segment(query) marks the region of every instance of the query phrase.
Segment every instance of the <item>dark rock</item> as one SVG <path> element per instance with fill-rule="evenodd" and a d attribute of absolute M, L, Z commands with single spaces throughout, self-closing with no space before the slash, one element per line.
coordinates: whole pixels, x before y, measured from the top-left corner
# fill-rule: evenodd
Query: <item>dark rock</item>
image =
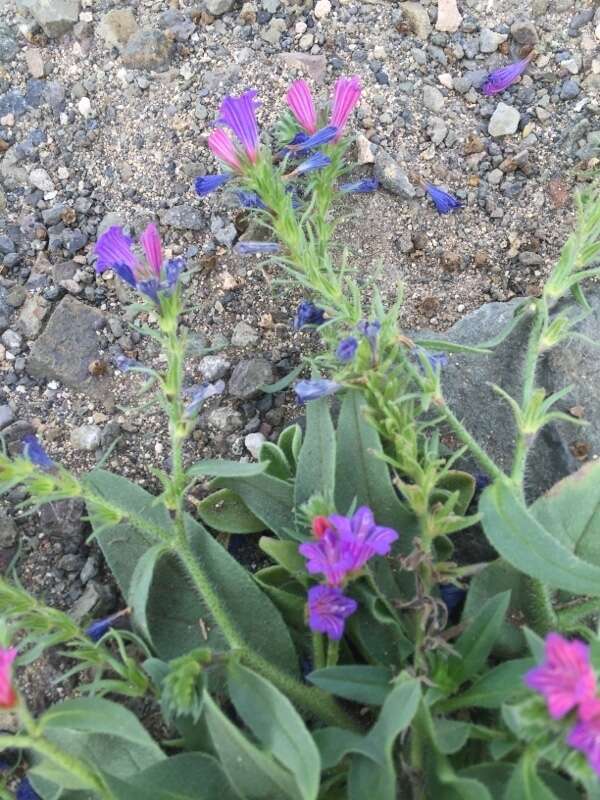
<path fill-rule="evenodd" d="M 40 523 L 46 536 L 55 539 L 62 540 L 67 539 L 79 541 L 84 539 L 86 522 L 85 521 L 86 511 L 84 502 L 79 499 L 71 499 L 67 500 L 58 500 L 41 506 L 39 513 Z"/>
<path fill-rule="evenodd" d="M 561 88 L 560 95 L 560 100 L 568 100 L 575 99 L 580 93 L 580 86 L 574 79 L 570 78 L 565 80 Z"/>
<path fill-rule="evenodd" d="M 580 12 L 579 12 L 571 19 L 568 30 L 568 35 L 573 38 L 578 36 L 582 27 L 591 22 L 594 17 L 595 9 L 591 7 Z"/>
<path fill-rule="evenodd" d="M 162 31 L 146 29 L 133 34 L 122 51 L 122 60 L 125 65 L 134 69 L 156 70 L 167 65 L 171 57 L 172 45 L 170 41 Z"/>
<path fill-rule="evenodd" d="M 85 620 L 94 617 L 103 617 L 110 613 L 114 608 L 116 600 L 114 590 L 109 586 L 100 584 L 96 581 L 89 581 L 84 592 L 73 605 L 70 610 L 69 614 L 76 622 L 81 623 Z"/>
<path fill-rule="evenodd" d="M 273 369 L 270 363 L 264 359 L 260 358 L 245 360 L 238 363 L 233 370 L 229 383 L 229 393 L 233 396 L 245 400 L 250 399 L 259 395 L 263 385 L 272 383 L 274 379 Z"/>

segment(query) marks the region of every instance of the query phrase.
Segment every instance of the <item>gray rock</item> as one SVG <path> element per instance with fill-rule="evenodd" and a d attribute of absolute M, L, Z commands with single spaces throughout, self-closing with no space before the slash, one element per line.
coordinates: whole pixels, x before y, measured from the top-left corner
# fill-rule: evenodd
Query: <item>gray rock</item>
<path fill-rule="evenodd" d="M 218 243 L 228 247 L 231 247 L 237 236 L 237 231 L 233 223 L 219 216 L 215 216 L 211 221 L 211 232 Z"/>
<path fill-rule="evenodd" d="M 501 34 L 491 30 L 489 28 L 485 28 L 480 31 L 479 40 L 479 46 L 482 53 L 490 53 L 495 52 L 500 45 L 508 39 L 508 34 Z"/>
<path fill-rule="evenodd" d="M 102 376 L 91 376 L 89 370 L 90 363 L 100 357 L 97 333 L 105 324 L 105 316 L 98 310 L 87 305 L 67 295 L 58 304 L 45 329 L 32 346 L 27 366 L 28 373 L 34 378 L 48 380 L 55 379 L 68 386 L 105 400 L 110 396 L 110 379 Z"/>
<path fill-rule="evenodd" d="M 128 41 L 122 52 L 122 60 L 125 65 L 135 69 L 157 70 L 168 65 L 172 52 L 172 43 L 162 31 L 150 29 L 144 29 L 134 34 Z"/>
<path fill-rule="evenodd" d="M 189 17 L 182 12 L 175 9 L 170 9 L 162 13 L 159 19 L 159 24 L 162 29 L 166 29 L 177 41 L 184 42 L 188 40 L 194 32 L 196 27 Z"/>
<path fill-rule="evenodd" d="M 406 200 L 412 199 L 415 195 L 415 188 L 411 183 L 407 174 L 387 152 L 380 147 L 378 147 L 375 155 L 374 176 L 380 183 L 382 187 L 394 194 Z"/>
<path fill-rule="evenodd" d="M 12 329 L 9 329 L 4 332 L 0 338 L 0 340 L 8 351 L 13 354 L 17 354 L 21 351 L 23 344 L 23 340 L 21 335 Z"/>
<path fill-rule="evenodd" d="M 86 524 L 84 518 L 86 514 L 86 508 L 84 502 L 78 499 L 60 500 L 45 504 L 40 508 L 39 517 L 41 526 L 46 536 L 54 539 L 79 541 L 83 539 Z"/>
<path fill-rule="evenodd" d="M 21 11 L 28 11 L 35 19 L 49 38 L 57 38 L 68 32 L 79 20 L 80 0 L 17 0 L 17 8 Z"/>
<path fill-rule="evenodd" d="M 577 98 L 581 90 L 579 84 L 574 79 L 570 78 L 565 80 L 561 88 L 560 95 L 560 99 L 564 101 L 573 99 Z"/>
<path fill-rule="evenodd" d="M 532 5 L 532 15 L 536 18 L 540 17 L 546 14 L 548 9 L 549 4 L 549 0 L 533 0 Z"/>
<path fill-rule="evenodd" d="M 239 347 L 246 347 L 254 344 L 258 341 L 259 336 L 256 330 L 246 322 L 243 320 L 236 324 L 233 332 L 231 341 L 232 345 Z"/>
<path fill-rule="evenodd" d="M 266 441 L 266 437 L 260 432 L 247 434 L 244 440 L 244 444 L 246 448 L 254 458 L 258 460 L 263 443 Z"/>
<path fill-rule="evenodd" d="M 102 432 L 100 427 L 96 425 L 83 425 L 71 430 L 70 439 L 71 444 L 75 449 L 87 451 L 92 451 L 96 449 L 100 446 Z"/>
<path fill-rule="evenodd" d="M 159 213 L 161 224 L 183 230 L 202 231 L 206 230 L 206 221 L 204 215 L 196 208 L 187 204 L 182 204 L 163 211 Z"/>
<path fill-rule="evenodd" d="M 535 25 L 529 21 L 516 21 L 511 27 L 511 34 L 514 40 L 519 44 L 529 46 L 533 46 L 538 43 L 539 39 Z"/>
<path fill-rule="evenodd" d="M 424 41 L 428 39 L 432 30 L 431 22 L 427 11 L 419 2 L 401 2 L 399 5 L 404 17 L 407 21 L 412 31 L 416 37 Z"/>
<path fill-rule="evenodd" d="M 8 62 L 12 60 L 18 51 L 18 46 L 13 33 L 11 29 L 7 26 L 2 25 L 0 28 L 0 63 L 4 62 Z"/>
<path fill-rule="evenodd" d="M 87 585 L 81 597 L 74 603 L 69 612 L 74 621 L 80 624 L 89 617 L 103 617 L 113 610 L 115 602 L 115 597 L 113 589 L 110 586 L 101 584 L 96 581 L 90 581 Z"/>
<path fill-rule="evenodd" d="M 261 31 L 260 35 L 263 40 L 274 46 L 279 44 L 282 34 L 286 29 L 286 21 L 277 17 L 272 19 L 268 27 Z M 306 33 L 301 39 L 299 45 L 302 50 L 302 44 L 303 38 L 306 43 L 305 37 L 308 35 Z M 311 44 L 307 49 L 312 45 L 312 41 Z M 310 35 L 312 39 L 312 34 L 310 34 Z"/>
<path fill-rule="evenodd" d="M 230 406 L 220 406 L 208 412 L 205 419 L 210 426 L 224 433 L 232 433 L 240 429 L 243 424 L 243 419 L 240 413 Z"/>
<path fill-rule="evenodd" d="M 135 17 L 131 9 L 127 8 L 113 9 L 103 16 L 97 29 L 98 36 L 110 47 L 116 47 L 120 49 L 126 45 L 132 36 L 138 32 L 138 25 Z"/>
<path fill-rule="evenodd" d="M 111 227 L 116 226 L 125 228 L 127 224 L 126 220 L 123 215 L 117 212 L 108 212 L 102 219 L 97 230 L 96 237 L 99 237 Z"/>
<path fill-rule="evenodd" d="M 219 355 L 207 355 L 200 360 L 199 369 L 204 380 L 211 382 L 224 378 L 228 373 L 231 367 L 231 363 L 226 359 Z"/>
<path fill-rule="evenodd" d="M 423 101 L 426 108 L 435 113 L 440 112 L 444 106 L 445 100 L 444 96 L 440 90 L 433 86 L 425 85 L 423 93 Z"/>
<path fill-rule="evenodd" d="M 235 4 L 235 0 L 206 0 L 205 3 L 206 8 L 209 14 L 216 17 L 220 16 L 232 10 Z"/>
<path fill-rule="evenodd" d="M 30 184 L 44 192 L 50 192 L 54 191 L 54 183 L 45 169 L 39 168 L 35 168 L 29 175 L 29 180 Z"/>
<path fill-rule="evenodd" d="M 18 320 L 17 326 L 24 334 L 27 339 L 32 339 L 36 337 L 42 328 L 44 321 L 50 310 L 50 303 L 41 294 L 34 294 L 26 299 L 21 309 Z"/>
<path fill-rule="evenodd" d="M 488 131 L 491 136 L 497 137 L 514 134 L 517 131 L 520 119 L 520 114 L 517 109 L 502 102 L 500 102 L 493 114 L 488 125 Z"/>
<path fill-rule="evenodd" d="M 579 35 L 581 28 L 593 20 L 595 11 L 593 6 L 581 11 L 574 15 L 570 22 L 568 30 L 568 35 L 574 38 Z"/>
<path fill-rule="evenodd" d="M 234 369 L 229 382 L 229 393 L 234 397 L 245 400 L 250 399 L 259 395 L 263 385 L 272 383 L 274 379 L 273 370 L 271 364 L 263 358 L 255 358 L 254 359 L 244 360 L 238 363 Z"/>
<path fill-rule="evenodd" d="M 0 407 L 0 431 L 14 421 L 14 414 L 11 408 L 8 404 L 2 404 Z"/>
<path fill-rule="evenodd" d="M 0 512 L 0 549 L 14 546 L 16 543 L 18 535 L 18 530 L 13 520 L 4 514 Z"/>

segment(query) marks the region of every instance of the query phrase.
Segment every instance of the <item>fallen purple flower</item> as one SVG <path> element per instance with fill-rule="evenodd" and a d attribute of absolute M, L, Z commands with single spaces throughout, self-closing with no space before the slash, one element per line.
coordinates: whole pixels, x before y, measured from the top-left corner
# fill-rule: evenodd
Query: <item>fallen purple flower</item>
<path fill-rule="evenodd" d="M 481 87 L 482 92 L 487 96 L 491 96 L 504 91 L 512 85 L 523 73 L 529 64 L 533 55 L 533 52 L 525 58 L 506 67 L 495 70 L 488 75 L 486 80 Z"/>
<path fill-rule="evenodd" d="M 265 254 L 271 254 L 281 252 L 281 247 L 278 243 L 274 242 L 246 241 L 248 242 L 239 242 L 235 245 L 234 250 L 238 255 Z"/>
<path fill-rule="evenodd" d="M 33 464 L 43 470 L 51 470 L 56 466 L 55 462 L 50 458 L 36 436 L 32 434 L 27 434 L 22 441 L 23 446 L 22 455 L 26 458 Z"/>
<path fill-rule="evenodd" d="M 379 186 L 379 182 L 375 179 L 366 179 L 343 184 L 338 187 L 341 192 L 346 193 L 368 193 L 376 191 Z"/>
<path fill-rule="evenodd" d="M 462 203 L 459 199 L 430 183 L 426 183 L 425 186 L 426 191 L 435 204 L 437 211 L 441 214 L 446 214 L 462 207 Z"/>
<path fill-rule="evenodd" d="M 227 174 L 214 174 L 216 175 L 202 176 L 195 179 L 194 185 L 196 193 L 201 197 L 206 196 L 219 188 L 230 180 L 232 176 Z"/>
<path fill-rule="evenodd" d="M 194 387 L 191 397 L 190 403 L 185 407 L 185 413 L 187 417 L 191 417 L 195 415 L 206 401 L 211 397 L 222 394 L 225 389 L 225 385 L 224 381 L 220 380 L 215 383 L 206 383 L 198 387 Z"/>
<path fill-rule="evenodd" d="M 293 325 L 294 330 L 299 330 L 306 325 L 320 325 L 324 323 L 324 310 L 317 307 L 310 301 L 303 301 L 299 304 Z"/>
<path fill-rule="evenodd" d="M 325 379 L 315 379 L 311 380 L 304 380 L 297 383 L 294 388 L 299 403 L 303 404 L 309 401 L 334 394 L 342 388 L 341 384 L 331 380 Z"/>
<path fill-rule="evenodd" d="M 122 372 L 127 372 L 137 367 L 141 367 L 141 364 L 135 359 L 131 358 L 121 355 L 117 355 L 114 359 L 115 366 Z"/>
<path fill-rule="evenodd" d="M 308 590 L 308 619 L 309 627 L 315 632 L 326 634 L 329 638 L 338 641 L 342 638 L 346 619 L 356 612 L 358 605 L 354 599 L 345 596 L 339 589 L 323 586 L 314 586 Z"/>

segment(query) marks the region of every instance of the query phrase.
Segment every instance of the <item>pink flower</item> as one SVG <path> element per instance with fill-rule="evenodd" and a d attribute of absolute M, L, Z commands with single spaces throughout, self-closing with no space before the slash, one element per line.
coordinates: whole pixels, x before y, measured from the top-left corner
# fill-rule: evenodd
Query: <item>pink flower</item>
<path fill-rule="evenodd" d="M 359 101 L 362 88 L 358 76 L 354 76 L 350 78 L 341 78 L 337 80 L 334 89 L 334 93 L 331 114 L 330 124 L 338 128 L 338 134 L 337 139 L 339 139 L 350 115 Z"/>
<path fill-rule="evenodd" d="M 248 90 L 238 97 L 228 96 L 221 103 L 219 114 L 216 124 L 228 127 L 234 134 L 242 145 L 249 160 L 253 163 L 257 161 L 259 146 L 259 136 L 256 115 L 256 109 L 258 105 L 256 98 L 256 91 Z"/>
<path fill-rule="evenodd" d="M 160 276 L 163 260 L 162 246 L 160 236 L 155 225 L 151 223 L 146 228 L 141 235 L 139 240 L 145 252 L 147 262 L 157 276 Z"/>
<path fill-rule="evenodd" d="M 583 752 L 586 756 L 590 767 L 600 776 L 600 699 L 594 697 L 588 700 L 579 707 L 579 721 L 570 731 L 566 740 L 568 745 Z"/>
<path fill-rule="evenodd" d="M 221 129 L 217 129 L 208 136 L 208 146 L 212 153 L 220 160 L 235 171 L 241 170 L 241 165 L 237 151 L 232 141 L 225 131 Z"/>
<path fill-rule="evenodd" d="M 317 117 L 311 92 L 307 83 L 301 79 L 292 83 L 287 93 L 286 100 L 296 119 L 308 134 L 314 134 L 317 130 Z"/>
<path fill-rule="evenodd" d="M 589 647 L 579 640 L 570 641 L 555 633 L 551 633 L 546 637 L 545 654 L 545 662 L 526 673 L 524 680 L 527 686 L 545 696 L 550 715 L 555 719 L 560 719 L 576 707 L 585 707 L 596 695 L 596 677 L 590 662 Z"/>
<path fill-rule="evenodd" d="M 13 648 L 4 649 L 0 647 L 0 709 L 11 709 L 16 705 L 17 699 L 12 683 L 12 666 L 17 654 L 17 650 Z"/>

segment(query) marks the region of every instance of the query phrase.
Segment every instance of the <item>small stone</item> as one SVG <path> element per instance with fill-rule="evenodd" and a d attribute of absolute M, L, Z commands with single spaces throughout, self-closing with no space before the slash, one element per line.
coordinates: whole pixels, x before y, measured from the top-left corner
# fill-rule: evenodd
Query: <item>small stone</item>
<path fill-rule="evenodd" d="M 511 34 L 514 40 L 519 44 L 526 46 L 533 47 L 538 43 L 539 39 L 535 25 L 531 22 L 527 21 L 516 21 L 511 27 Z"/>
<path fill-rule="evenodd" d="M 110 47 L 114 47 L 121 48 L 125 46 L 132 36 L 138 32 L 138 25 L 135 17 L 131 9 L 124 8 L 122 9 L 114 9 L 110 11 L 103 16 L 97 29 L 98 36 Z"/>
<path fill-rule="evenodd" d="M 258 460 L 260 456 L 261 449 L 266 440 L 264 434 L 259 432 L 248 434 L 244 439 L 244 444 L 246 448 L 255 459 Z M 1 524 L 1 517 L 0 522 Z"/>
<path fill-rule="evenodd" d="M 224 433 L 232 433 L 240 429 L 243 424 L 243 419 L 240 413 L 231 406 L 225 405 L 213 409 L 207 413 L 206 418 L 207 423 L 212 427 Z"/>
<path fill-rule="evenodd" d="M 480 31 L 479 42 L 481 52 L 486 53 L 491 53 L 496 51 L 500 45 L 509 39 L 507 34 L 500 34 L 487 28 L 485 28 Z"/>
<path fill-rule="evenodd" d="M 240 347 L 246 347 L 255 344 L 259 338 L 258 334 L 255 329 L 251 327 L 248 323 L 243 320 L 236 324 L 233 332 L 231 342 L 233 346 Z"/>
<path fill-rule="evenodd" d="M 0 407 L 0 430 L 1 430 L 14 421 L 14 414 L 11 408 L 8 404 L 2 404 Z M 2 519 L 0 515 L 0 528 Z"/>
<path fill-rule="evenodd" d="M 219 355 L 207 355 L 200 360 L 199 369 L 204 380 L 211 382 L 224 378 L 228 373 L 231 367 L 231 363 L 225 358 Z"/>
<path fill-rule="evenodd" d="M 8 352 L 15 355 L 21 351 L 23 343 L 23 340 L 20 334 L 11 329 L 7 329 L 0 338 L 0 340 Z"/>
<path fill-rule="evenodd" d="M 432 29 L 431 24 L 427 10 L 419 2 L 400 2 L 400 8 L 410 27 L 415 36 L 425 42 L 429 37 Z"/>
<path fill-rule="evenodd" d="M 31 76 L 36 79 L 40 79 L 44 77 L 45 68 L 41 52 L 38 48 L 28 48 L 25 53 L 25 56 L 28 69 Z"/>
<path fill-rule="evenodd" d="M 256 23 L 256 18 L 257 18 L 255 6 L 250 2 L 245 2 L 242 7 L 240 13 L 240 20 L 243 24 L 248 25 L 252 25 Z"/>
<path fill-rule="evenodd" d="M 314 14 L 315 18 L 321 20 L 328 16 L 331 10 L 331 4 L 330 0 L 317 0 L 314 9 Z"/>
<path fill-rule="evenodd" d="M 326 75 L 327 63 L 325 56 L 321 54 L 317 55 L 298 52 L 282 53 L 280 57 L 288 67 L 298 67 L 305 71 L 316 83 L 322 83 Z"/>
<path fill-rule="evenodd" d="M 488 125 L 488 131 L 491 136 L 496 137 L 511 135 L 517 132 L 520 119 L 520 114 L 517 109 L 502 102 L 500 102 L 493 114 Z"/>
<path fill-rule="evenodd" d="M 57 38 L 70 30 L 79 21 L 80 0 L 21 0 L 19 4 L 21 8 L 28 11 L 35 19 L 49 38 Z"/>
<path fill-rule="evenodd" d="M 595 11 L 594 6 L 589 8 L 585 9 L 578 13 L 571 19 L 568 30 L 569 36 L 574 38 L 579 35 L 581 28 L 591 22 L 594 17 Z"/>
<path fill-rule="evenodd" d="M 207 12 L 214 17 L 222 16 L 224 14 L 232 10 L 236 0 L 206 0 L 205 4 Z"/>
<path fill-rule="evenodd" d="M 461 24 L 462 20 L 462 16 L 458 10 L 456 0 L 438 0 L 438 14 L 435 28 L 439 31 L 452 33 L 457 31 Z"/>
<path fill-rule="evenodd" d="M 429 85 L 425 85 L 423 93 L 423 101 L 426 108 L 435 113 L 440 112 L 444 106 L 445 100 L 444 96 L 440 90 L 435 87 Z"/>
<path fill-rule="evenodd" d="M 280 18 L 273 18 L 270 23 L 269 27 L 261 32 L 261 38 L 272 45 L 277 45 L 279 42 L 282 34 L 286 29 L 286 21 Z"/>
<path fill-rule="evenodd" d="M 371 164 L 375 162 L 375 156 L 370 141 L 362 134 L 358 134 L 356 138 L 357 154 L 357 163 L 360 165 Z"/>
<path fill-rule="evenodd" d="M 560 99 L 564 101 L 569 100 L 576 99 L 579 95 L 581 90 L 579 85 L 574 79 L 570 78 L 565 80 L 561 88 L 560 95 Z"/>
<path fill-rule="evenodd" d="M 299 41 L 299 46 L 301 50 L 309 50 L 313 45 L 314 41 L 314 37 L 312 33 L 309 32 L 302 35 Z"/>
<path fill-rule="evenodd" d="M 407 174 L 387 152 L 380 147 L 377 150 L 375 158 L 374 177 L 381 183 L 382 187 L 394 194 L 406 200 L 412 199 L 415 195 L 415 189 L 411 183 Z"/>
<path fill-rule="evenodd" d="M 28 339 L 36 338 L 42 328 L 44 321 L 50 310 L 50 304 L 41 294 L 34 294 L 26 299 L 20 312 L 17 325 Z"/>
<path fill-rule="evenodd" d="M 206 230 L 206 223 L 203 214 L 196 208 L 187 204 L 182 204 L 163 211 L 159 213 L 161 223 L 174 228 L 183 230 L 202 231 Z"/>
<path fill-rule="evenodd" d="M 83 425 L 72 430 L 70 436 L 70 440 L 71 444 L 75 449 L 87 451 L 92 451 L 98 448 L 100 444 L 102 429 L 96 425 Z"/>
<path fill-rule="evenodd" d="M 78 110 L 84 118 L 89 117 L 92 112 L 91 103 L 90 98 L 83 96 L 79 101 L 77 105 Z"/>
<path fill-rule="evenodd" d="M 145 29 L 134 34 L 127 43 L 122 52 L 122 60 L 125 65 L 135 69 L 159 69 L 167 65 L 170 59 L 172 51 L 172 43 L 161 30 Z"/>
<path fill-rule="evenodd" d="M 115 599 L 114 593 L 110 586 L 91 580 L 87 584 L 83 593 L 73 605 L 68 613 L 79 625 L 86 619 L 93 617 L 104 617 L 114 609 Z"/>
<path fill-rule="evenodd" d="M 273 382 L 273 370 L 271 364 L 263 358 L 255 358 L 239 362 L 234 369 L 229 382 L 229 392 L 234 397 L 245 400 L 251 399 L 260 394 L 262 385 L 267 385 Z"/>
<path fill-rule="evenodd" d="M 29 173 L 29 181 L 31 185 L 43 192 L 50 192 L 54 191 L 55 187 L 47 171 L 41 168 L 36 168 Z"/>
<path fill-rule="evenodd" d="M 547 13 L 548 8 L 549 4 L 549 0 L 533 0 L 532 5 L 532 15 L 536 18 L 543 16 Z"/>
<path fill-rule="evenodd" d="M 11 28 L 4 26 L 0 26 L 0 63 L 7 63 L 11 61 L 17 53 L 19 48 Z"/>
<path fill-rule="evenodd" d="M 17 542 L 18 532 L 17 528 L 14 522 L 11 518 L 0 512 L 0 550 L 14 546 Z M 2 426 L 0 423 L 0 429 Z"/>

